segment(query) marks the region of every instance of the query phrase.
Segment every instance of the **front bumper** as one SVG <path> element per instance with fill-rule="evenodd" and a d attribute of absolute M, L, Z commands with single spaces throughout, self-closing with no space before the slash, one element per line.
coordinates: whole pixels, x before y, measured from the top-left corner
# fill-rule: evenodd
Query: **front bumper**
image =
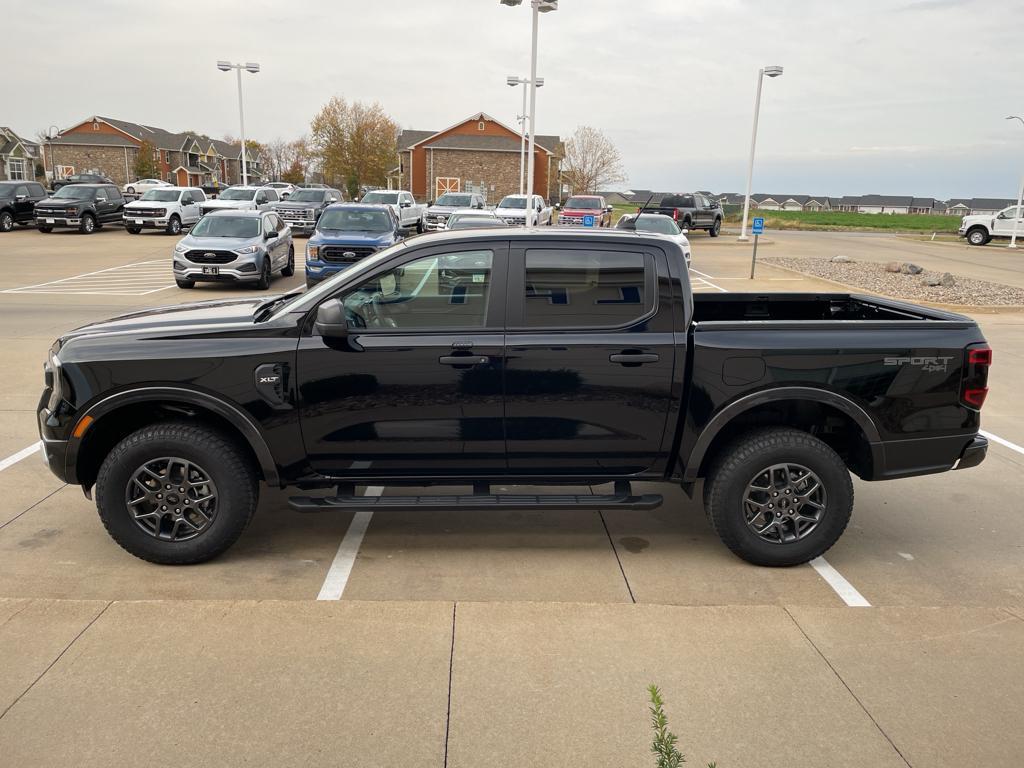
<path fill-rule="evenodd" d="M 311 261 L 307 260 L 305 267 L 305 275 L 307 285 L 313 285 L 344 271 L 349 268 L 352 264 L 341 264 L 319 261 Z"/>
<path fill-rule="evenodd" d="M 123 216 L 123 222 L 126 227 L 154 228 L 165 229 L 168 225 L 169 221 L 169 217 L 159 218 L 140 218 L 129 216 Z"/>
<path fill-rule="evenodd" d="M 253 256 L 241 256 L 234 261 L 223 264 L 198 264 L 188 261 L 179 254 L 175 254 L 173 264 L 173 272 L 176 279 L 203 282 L 232 282 L 245 283 L 258 281 L 260 276 L 258 266 L 262 261 L 265 254 L 260 253 Z"/>
<path fill-rule="evenodd" d="M 50 216 L 44 214 L 35 218 L 36 226 L 63 227 L 78 227 L 81 223 L 81 217 L 69 217 L 65 215 L 61 216 Z"/>
<path fill-rule="evenodd" d="M 68 447 L 68 441 L 56 438 L 54 434 L 55 430 L 51 424 L 51 411 L 45 407 L 41 407 L 38 412 L 39 431 L 41 443 L 41 457 L 43 462 L 57 478 L 64 482 L 72 484 L 76 482 L 73 471 L 69 473 L 67 465 Z"/>

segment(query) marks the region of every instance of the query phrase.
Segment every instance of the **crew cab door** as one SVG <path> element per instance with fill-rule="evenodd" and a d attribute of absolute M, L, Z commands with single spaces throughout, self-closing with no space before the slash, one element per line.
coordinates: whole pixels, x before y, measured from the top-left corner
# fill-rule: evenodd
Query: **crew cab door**
<path fill-rule="evenodd" d="M 675 347 L 673 341 L 672 298 L 667 259 L 662 251 L 642 244 L 535 242 L 519 247 L 513 243 L 510 259 L 505 383 L 506 433 L 510 473 L 535 475 L 617 475 L 639 473 L 660 467 L 664 459 L 662 443 L 671 404 Z"/>
<path fill-rule="evenodd" d="M 401 227 L 406 227 L 411 223 L 415 223 L 415 211 L 414 209 L 415 201 L 412 195 L 407 192 L 399 192 L 399 206 L 398 210 L 400 223 Z"/>
<path fill-rule="evenodd" d="M 1001 236 L 1010 237 L 1014 232 L 1015 226 L 1017 230 L 1018 238 L 1024 237 L 1024 209 L 1019 209 L 1015 206 L 1002 210 L 994 218 L 992 224 L 992 234 Z"/>
<path fill-rule="evenodd" d="M 502 380 L 507 242 L 490 241 L 478 244 L 452 244 L 408 250 L 326 301 L 342 301 L 349 327 L 346 338 L 325 338 L 316 333 L 311 320 L 299 343 L 297 378 L 304 445 L 313 469 L 328 476 L 369 477 L 379 474 L 414 476 L 458 476 L 501 473 L 506 467 L 503 416 Z"/>

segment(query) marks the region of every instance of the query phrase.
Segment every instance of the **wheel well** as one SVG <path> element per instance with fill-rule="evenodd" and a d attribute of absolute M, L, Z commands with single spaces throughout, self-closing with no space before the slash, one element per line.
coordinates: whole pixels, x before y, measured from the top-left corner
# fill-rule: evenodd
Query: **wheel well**
<path fill-rule="evenodd" d="M 704 477 L 717 456 L 740 435 L 753 429 L 773 426 L 786 427 L 804 431 L 820 439 L 836 451 L 850 470 L 861 477 L 871 477 L 873 470 L 870 443 L 862 428 L 853 418 L 835 407 L 810 400 L 786 400 L 761 404 L 742 413 L 728 423 L 713 439 L 701 461 L 699 475 Z"/>
<path fill-rule="evenodd" d="M 84 488 L 93 486 L 102 463 L 115 445 L 130 434 L 148 425 L 170 420 L 200 423 L 213 427 L 231 439 L 245 451 L 260 479 L 264 479 L 260 462 L 248 441 L 235 425 L 225 418 L 205 408 L 190 403 L 169 401 L 130 403 L 99 418 L 87 432 L 77 453 L 76 478 Z"/>

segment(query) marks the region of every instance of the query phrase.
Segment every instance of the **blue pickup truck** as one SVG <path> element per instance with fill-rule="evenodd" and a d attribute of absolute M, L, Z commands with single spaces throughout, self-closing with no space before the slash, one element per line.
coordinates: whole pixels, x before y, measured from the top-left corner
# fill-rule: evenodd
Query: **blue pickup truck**
<path fill-rule="evenodd" d="M 310 287 L 335 274 L 346 269 L 364 258 L 397 243 L 407 234 L 390 206 L 381 205 L 345 203 L 327 206 L 318 222 L 314 233 L 307 243 L 305 265 L 306 284 Z"/>

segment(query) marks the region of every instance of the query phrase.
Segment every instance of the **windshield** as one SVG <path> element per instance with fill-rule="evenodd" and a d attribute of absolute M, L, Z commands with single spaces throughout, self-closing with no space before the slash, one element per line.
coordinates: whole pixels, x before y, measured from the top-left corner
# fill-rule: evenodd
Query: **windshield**
<path fill-rule="evenodd" d="M 227 189 L 220 194 L 220 199 L 229 200 L 252 200 L 256 194 L 256 190 L 252 189 Z"/>
<path fill-rule="evenodd" d="M 259 217 L 247 217 L 216 215 L 206 215 L 192 228 L 191 235 L 198 237 L 217 237 L 241 239 L 253 238 L 259 236 L 261 226 Z"/>
<path fill-rule="evenodd" d="M 322 230 L 331 230 L 373 232 L 388 232 L 392 230 L 392 221 L 385 211 L 379 210 L 364 210 L 339 208 L 332 210 L 328 210 L 321 216 L 317 229 Z"/>
<path fill-rule="evenodd" d="M 362 202 L 369 204 L 398 204 L 398 194 L 393 192 L 369 192 L 362 198 Z"/>
<path fill-rule="evenodd" d="M 516 197 L 510 196 L 503 199 L 499 205 L 500 208 L 517 209 L 526 209 L 526 197 Z"/>
<path fill-rule="evenodd" d="M 442 195 L 435 201 L 435 205 L 442 206 L 462 207 L 471 205 L 472 200 L 472 196 L 467 194 L 459 194 L 447 193 Z"/>
<path fill-rule="evenodd" d="M 177 201 L 180 192 L 176 190 L 156 189 L 145 192 L 140 199 L 140 201 L 173 202 Z"/>
<path fill-rule="evenodd" d="M 59 199 L 92 199 L 95 188 L 71 185 L 67 185 L 60 188 L 52 197 Z"/>
<path fill-rule="evenodd" d="M 636 230 L 639 231 L 675 235 L 679 235 L 681 231 L 674 221 L 666 217 L 658 216 L 641 215 L 636 223 Z"/>
<path fill-rule="evenodd" d="M 300 189 L 292 193 L 289 198 L 289 202 L 323 202 L 326 195 L 326 190 Z"/>
<path fill-rule="evenodd" d="M 574 209 L 601 210 L 600 199 L 587 197 L 571 197 L 566 202 L 563 208 Z"/>

